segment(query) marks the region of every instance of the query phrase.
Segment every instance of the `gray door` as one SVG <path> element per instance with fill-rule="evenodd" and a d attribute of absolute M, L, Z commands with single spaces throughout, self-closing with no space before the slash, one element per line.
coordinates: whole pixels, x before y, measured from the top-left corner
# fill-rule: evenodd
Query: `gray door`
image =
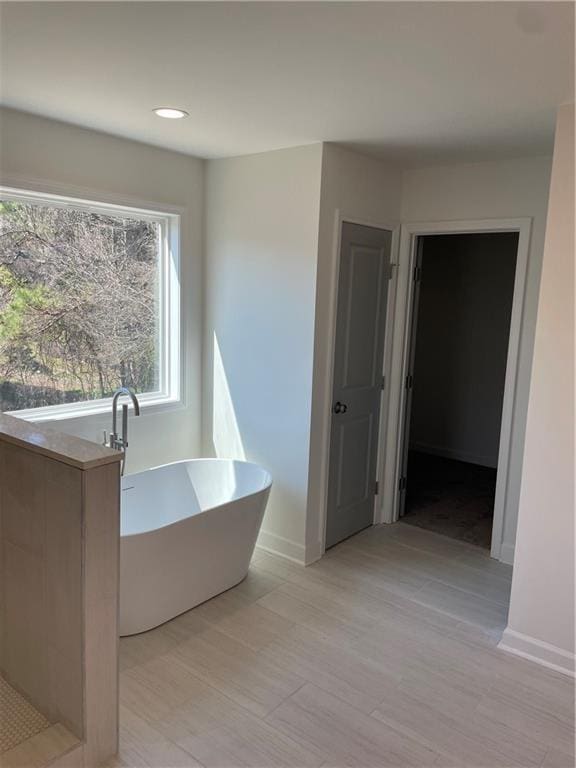
<path fill-rule="evenodd" d="M 326 548 L 373 524 L 380 405 L 383 380 L 382 376 L 386 311 L 390 271 L 391 231 L 344 223 L 342 228 L 335 351 L 326 538 Z"/>

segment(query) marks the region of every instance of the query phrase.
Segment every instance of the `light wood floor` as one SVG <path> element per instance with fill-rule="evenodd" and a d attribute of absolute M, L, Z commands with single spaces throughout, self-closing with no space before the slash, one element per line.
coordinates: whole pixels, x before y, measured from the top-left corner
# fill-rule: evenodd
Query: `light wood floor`
<path fill-rule="evenodd" d="M 237 587 L 153 631 L 121 641 L 121 753 L 112 766 L 152 766 L 156 768 L 243 767 L 431 766 L 493 768 L 504 766 L 567 768 L 574 765 L 573 684 L 568 678 L 502 652 L 495 647 L 506 620 L 511 571 L 476 548 L 402 523 L 368 530 L 331 550 L 321 561 L 306 569 L 258 550 L 248 578 Z"/>

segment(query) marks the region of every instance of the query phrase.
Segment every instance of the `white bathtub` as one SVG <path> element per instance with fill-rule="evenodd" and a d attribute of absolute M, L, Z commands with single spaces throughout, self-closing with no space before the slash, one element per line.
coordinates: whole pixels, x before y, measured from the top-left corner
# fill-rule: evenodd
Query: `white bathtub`
<path fill-rule="evenodd" d="M 143 632 L 161 624 L 239 583 L 246 576 L 262 520 L 272 481 L 270 475 L 258 465 L 232 460 L 199 459 L 174 463 L 122 477 L 121 514 L 120 631 L 122 636 Z"/>

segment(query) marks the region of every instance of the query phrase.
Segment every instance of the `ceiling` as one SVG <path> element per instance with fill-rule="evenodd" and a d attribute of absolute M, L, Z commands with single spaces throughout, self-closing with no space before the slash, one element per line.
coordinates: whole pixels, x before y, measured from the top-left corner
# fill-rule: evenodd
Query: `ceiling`
<path fill-rule="evenodd" d="M 276 2 L 138 2 L 2 3 L 1 13 L 0 94 L 4 105 L 203 157 L 231 156 L 329 140 L 410 165 L 450 160 L 475 160 L 547 153 L 552 147 L 555 106 L 574 97 L 574 4 L 550 2 L 376 2 L 372 3 Z M 181 107 L 191 113 L 187 120 L 174 121 L 158 119 L 150 110 L 159 106 Z"/>

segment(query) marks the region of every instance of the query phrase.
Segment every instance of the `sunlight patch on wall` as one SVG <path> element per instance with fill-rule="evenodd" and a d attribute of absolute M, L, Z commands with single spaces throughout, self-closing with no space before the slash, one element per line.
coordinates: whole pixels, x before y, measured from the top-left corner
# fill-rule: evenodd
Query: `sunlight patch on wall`
<path fill-rule="evenodd" d="M 213 357 L 213 444 L 218 458 L 228 458 L 246 460 L 246 456 L 238 425 L 229 385 L 216 334 L 214 332 Z"/>

